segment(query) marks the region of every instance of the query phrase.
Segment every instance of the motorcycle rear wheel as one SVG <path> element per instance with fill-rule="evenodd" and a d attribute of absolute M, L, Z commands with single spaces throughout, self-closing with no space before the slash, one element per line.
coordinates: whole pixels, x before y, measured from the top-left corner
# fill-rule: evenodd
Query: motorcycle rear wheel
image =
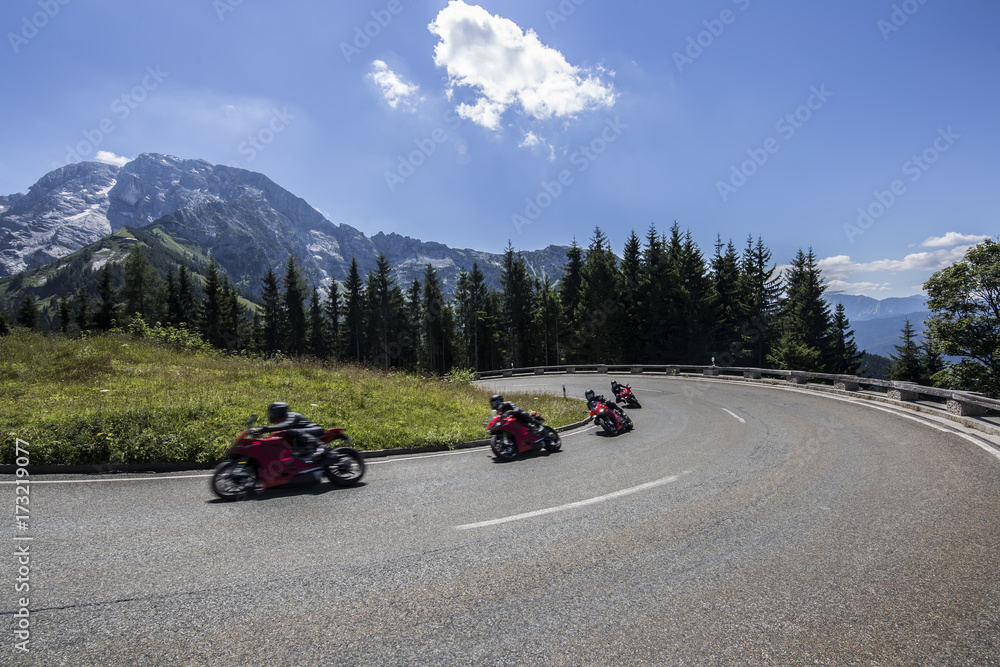
<path fill-rule="evenodd" d="M 561 450 L 561 439 L 558 433 L 550 427 L 545 427 L 545 441 L 544 446 L 547 451 L 554 452 Z"/>
<path fill-rule="evenodd" d="M 491 448 L 498 459 L 505 461 L 510 461 L 516 458 L 517 452 L 516 440 L 513 435 L 506 431 L 500 431 L 492 436 L 491 441 Z"/>
<path fill-rule="evenodd" d="M 256 490 L 259 476 L 256 464 L 252 461 L 241 461 L 232 459 L 224 461 L 217 465 L 210 481 L 211 490 L 220 498 L 227 501 L 235 501 L 245 499 Z"/>
<path fill-rule="evenodd" d="M 342 487 L 352 486 L 360 482 L 366 471 L 366 467 L 363 457 L 355 449 L 348 447 L 340 447 L 333 450 L 329 456 L 335 457 L 335 462 L 326 466 L 324 474 L 332 484 Z"/>

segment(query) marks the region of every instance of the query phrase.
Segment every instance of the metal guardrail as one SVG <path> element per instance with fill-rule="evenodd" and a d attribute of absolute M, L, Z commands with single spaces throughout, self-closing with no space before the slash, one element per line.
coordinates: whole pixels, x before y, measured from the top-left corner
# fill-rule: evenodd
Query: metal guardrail
<path fill-rule="evenodd" d="M 615 373 L 669 375 L 689 375 L 694 374 L 712 377 L 738 376 L 749 380 L 782 379 L 790 384 L 803 385 L 816 380 L 833 383 L 834 388 L 849 392 L 857 392 L 866 387 L 884 390 L 889 398 L 905 402 L 910 402 L 926 398 L 946 401 L 946 408 L 949 413 L 960 416 L 983 416 L 989 411 L 1000 411 L 1000 401 L 978 393 L 943 389 L 910 383 L 847 375 L 790 370 L 696 365 L 598 364 L 577 364 L 571 365 L 539 366 L 476 372 L 476 380 L 529 375 L 560 374 L 604 374 Z"/>

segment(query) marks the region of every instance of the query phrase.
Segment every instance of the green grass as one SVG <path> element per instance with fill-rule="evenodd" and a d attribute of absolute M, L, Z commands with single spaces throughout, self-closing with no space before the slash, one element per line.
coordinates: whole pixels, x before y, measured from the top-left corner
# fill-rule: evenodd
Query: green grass
<path fill-rule="evenodd" d="M 453 383 L 402 373 L 383 373 L 348 365 L 334 365 L 308 360 L 271 360 L 230 356 L 214 351 L 186 351 L 145 339 L 116 334 L 74 339 L 22 331 L 0 338 L 0 463 L 11 464 L 15 461 L 15 437 L 27 442 L 31 464 L 190 462 L 211 463 L 219 459 L 252 412 L 263 416 L 270 401 L 281 400 L 320 425 L 345 427 L 359 450 L 454 444 L 487 437 L 482 424 L 490 415 L 489 393 L 466 382 Z M 520 394 L 507 397 L 525 409 L 538 410 L 553 427 L 585 418 L 584 402 L 545 395 Z"/>

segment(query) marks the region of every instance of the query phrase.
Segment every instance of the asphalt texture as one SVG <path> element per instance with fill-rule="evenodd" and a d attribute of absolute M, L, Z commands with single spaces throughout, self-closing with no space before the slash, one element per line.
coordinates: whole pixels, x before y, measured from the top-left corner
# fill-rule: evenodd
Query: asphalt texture
<path fill-rule="evenodd" d="M 30 654 L 15 650 L 12 639 L 21 594 L 13 592 L 19 566 L 14 554 L 14 485 L 0 485 L 12 516 L 0 562 L 0 664 L 126 665 L 1000 665 L 1000 453 L 980 436 L 905 413 L 803 391 L 735 383 L 627 376 L 644 408 L 630 411 L 636 430 L 611 438 L 590 427 L 563 433 L 563 451 L 498 463 L 488 448 L 371 460 L 362 486 L 339 490 L 328 483 L 268 492 L 234 504 L 213 499 L 206 471 L 165 475 L 33 476 L 30 496 Z M 609 395 L 609 376 L 548 376 L 486 383 L 501 390 L 567 392 L 580 398 L 588 386 Z"/>

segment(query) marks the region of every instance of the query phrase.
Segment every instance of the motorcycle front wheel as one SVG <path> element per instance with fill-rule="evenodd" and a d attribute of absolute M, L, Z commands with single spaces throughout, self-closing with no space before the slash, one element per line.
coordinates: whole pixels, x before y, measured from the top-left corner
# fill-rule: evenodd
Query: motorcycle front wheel
<path fill-rule="evenodd" d="M 210 481 L 211 490 L 220 498 L 227 501 L 232 501 L 245 499 L 256 490 L 258 479 L 258 472 L 256 464 L 252 461 L 242 461 L 234 459 L 225 461 L 217 465 Z"/>
<path fill-rule="evenodd" d="M 491 448 L 498 459 L 505 461 L 510 461 L 516 458 L 517 451 L 516 442 L 514 436 L 506 431 L 500 431 L 492 436 L 491 441 Z"/>
<path fill-rule="evenodd" d="M 606 433 L 613 435 L 617 432 L 613 424 L 611 419 L 608 417 L 603 417 L 600 421 L 602 427 Z"/>
<path fill-rule="evenodd" d="M 324 473 L 328 480 L 335 485 L 342 487 L 347 487 L 358 483 L 365 474 L 366 466 L 363 457 L 355 449 L 348 447 L 335 448 L 331 453 L 334 462 L 326 466 Z"/>
<path fill-rule="evenodd" d="M 641 409 L 641 405 L 638 400 L 632 398 L 629 402 L 629 406 L 634 408 Z"/>
<path fill-rule="evenodd" d="M 550 427 L 545 427 L 545 441 L 544 446 L 547 451 L 554 452 L 561 450 L 561 439 L 558 433 Z"/>

